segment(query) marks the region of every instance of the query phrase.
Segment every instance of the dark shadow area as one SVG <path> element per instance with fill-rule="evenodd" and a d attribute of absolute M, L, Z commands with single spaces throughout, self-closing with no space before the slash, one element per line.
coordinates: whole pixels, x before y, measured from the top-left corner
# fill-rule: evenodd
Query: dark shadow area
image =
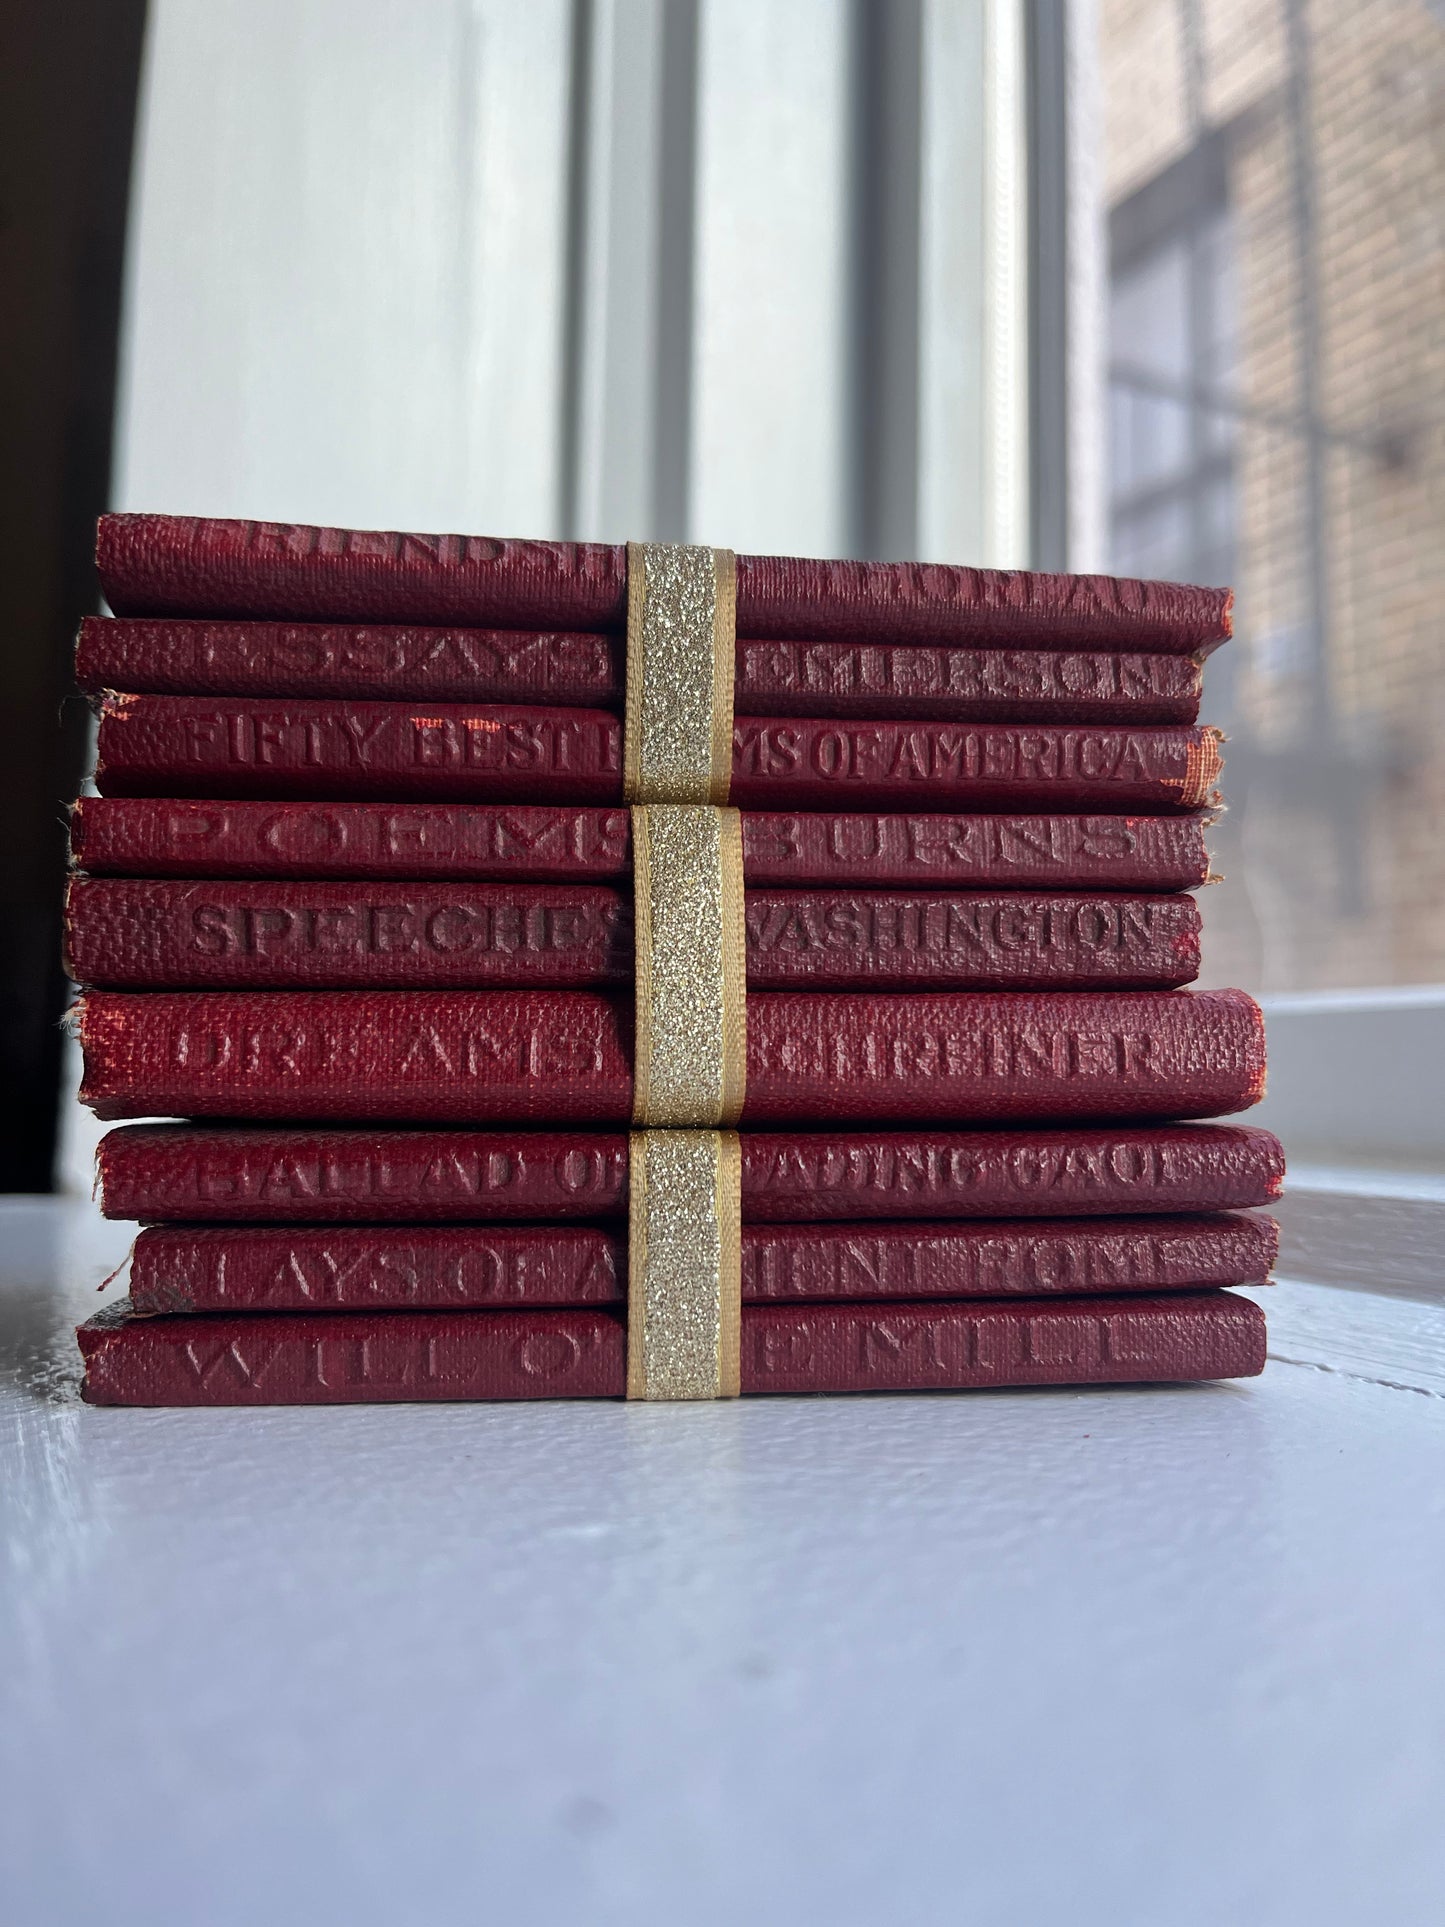
<path fill-rule="evenodd" d="M 0 484 L 0 569 L 6 608 L 0 659 L 0 1047 L 0 1191 L 46 1191 L 52 1187 L 61 1045 L 58 1023 L 68 995 L 60 964 L 60 918 L 65 866 L 65 808 L 80 782 L 87 741 L 86 712 L 70 684 L 70 654 L 78 619 L 97 605 L 92 562 L 93 528 L 109 490 L 124 242 L 145 10 L 143 0 L 10 0 L 0 11 Z"/>

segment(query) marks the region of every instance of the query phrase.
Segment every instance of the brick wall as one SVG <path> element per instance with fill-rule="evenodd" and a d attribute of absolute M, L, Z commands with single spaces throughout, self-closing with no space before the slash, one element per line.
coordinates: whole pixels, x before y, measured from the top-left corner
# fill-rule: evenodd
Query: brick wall
<path fill-rule="evenodd" d="M 1193 89 L 1180 0 L 1103 0 L 1100 10 L 1107 196 L 1114 206 L 1186 151 L 1204 128 L 1226 126 L 1237 292 L 1238 390 L 1254 411 L 1239 422 L 1235 445 L 1238 611 L 1235 805 L 1217 831 L 1217 862 L 1229 878 L 1207 901 L 1208 977 L 1272 990 L 1408 982 L 1445 978 L 1445 350 L 1445 14 L 1414 0 L 1306 0 L 1319 349 L 1315 440 L 1301 418 L 1301 285 L 1288 55 L 1282 0 L 1198 0 Z M 1311 678 L 1311 548 L 1306 477 L 1312 457 L 1321 463 L 1326 624 L 1318 682 Z M 1201 105 L 1202 125 L 1190 125 L 1191 95 Z"/>

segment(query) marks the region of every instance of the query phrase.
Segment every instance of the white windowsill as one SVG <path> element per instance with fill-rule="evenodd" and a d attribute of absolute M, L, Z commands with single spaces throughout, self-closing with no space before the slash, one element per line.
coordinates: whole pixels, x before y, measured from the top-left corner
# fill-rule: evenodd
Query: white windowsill
<path fill-rule="evenodd" d="M 1119 1918 L 1255 1922 L 1438 1918 L 1445 1906 L 1438 1842 L 1445 1764 L 1434 1732 L 1445 1543 L 1427 1513 L 1445 1482 L 1445 1304 L 1290 1282 L 1265 1289 L 1272 1358 L 1262 1378 L 1232 1384 L 845 1400 L 762 1400 L 697 1408 L 416 1406 L 238 1411 L 102 1411 L 79 1405 L 73 1333 L 130 1234 L 77 1201 L 0 1202 L 0 1471 L 19 1580 L 0 1619 L 0 1677 L 12 1686 L 0 1774 L 14 1919 L 155 1918 L 240 1927 L 309 1910 L 362 1923 L 431 1918 L 563 1919 L 826 1920 L 955 1919 L 960 1905 L 986 1919 Z"/>
<path fill-rule="evenodd" d="M 1372 1294 L 1396 1294 L 1445 1303 L 1445 1175 L 1440 1170 L 1341 1160 L 1337 1156 L 1316 1161 L 1296 1158 L 1289 1163 L 1284 1197 L 1269 1209 L 1281 1226 L 1280 1276 Z"/>

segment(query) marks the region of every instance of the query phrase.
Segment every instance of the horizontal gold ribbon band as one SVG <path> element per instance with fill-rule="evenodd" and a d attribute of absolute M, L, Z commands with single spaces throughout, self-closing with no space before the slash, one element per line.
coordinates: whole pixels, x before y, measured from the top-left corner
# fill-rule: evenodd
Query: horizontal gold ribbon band
<path fill-rule="evenodd" d="M 676 805 L 645 805 L 632 808 L 635 928 L 634 1123 L 640 1126 L 715 1127 L 734 1124 L 742 1112 L 746 1082 L 746 979 L 741 817 L 735 809 Z"/>
<path fill-rule="evenodd" d="M 631 1133 L 629 1170 L 628 1399 L 677 1400 L 735 1397 L 740 1392 L 741 1200 L 741 1152 L 736 1133 L 692 1130 L 641 1131 Z"/>
<path fill-rule="evenodd" d="M 624 752 L 624 797 L 627 802 L 724 804 L 729 794 L 732 756 L 736 589 L 734 553 L 693 545 L 628 543 L 627 646 Z"/>

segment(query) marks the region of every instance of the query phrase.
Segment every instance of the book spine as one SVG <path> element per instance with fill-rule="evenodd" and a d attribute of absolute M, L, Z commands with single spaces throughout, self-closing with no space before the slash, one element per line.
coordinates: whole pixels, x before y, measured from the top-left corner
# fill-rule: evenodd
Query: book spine
<path fill-rule="evenodd" d="M 112 988 L 347 988 L 604 986 L 632 981 L 633 911 L 630 891 L 598 885 L 192 882 L 80 877 L 70 881 L 66 925 L 67 969 L 81 983 Z M 989 893 L 747 890 L 745 903 L 746 977 L 750 988 L 828 987 L 1091 988 L 1178 986 L 1199 973 L 1200 917 L 1192 897 Z"/>
<path fill-rule="evenodd" d="M 240 1230 L 167 1226 L 141 1231 L 130 1258 L 130 1303 L 137 1315 L 209 1312 L 560 1307 L 626 1303 L 627 1281 L 626 1233 L 592 1227 L 245 1227 Z"/>
<path fill-rule="evenodd" d="M 1210 879 L 1204 816 L 957 814 L 931 810 L 919 813 L 743 812 L 744 870 L 749 884 L 808 885 L 855 882 L 910 887 L 938 884 L 956 887 L 1113 889 L 1166 893 L 1196 889 Z"/>
<path fill-rule="evenodd" d="M 548 803 L 608 804 L 621 801 L 621 722 L 596 710 L 285 700 L 265 705 L 234 698 L 139 696 L 124 694 L 101 699 L 95 777 L 102 794 L 306 797 L 520 801 L 541 797 Z"/>
<path fill-rule="evenodd" d="M 1219 1214 L 1215 1217 L 1037 1221 L 1023 1226 L 1006 1221 L 959 1224 L 748 1225 L 743 1228 L 743 1294 L 745 1301 L 951 1299 L 1183 1290 L 1265 1282 L 1278 1254 L 1278 1230 L 1272 1219 Z"/>
<path fill-rule="evenodd" d="M 624 1395 L 626 1333 L 621 1313 L 607 1310 L 274 1314 L 141 1318 L 113 1309 L 89 1321 L 77 1333 L 85 1368 L 83 1395 L 90 1403 L 147 1406 L 215 1406 L 605 1397 Z M 1254 1301 L 1226 1291 L 1106 1299 L 1071 1304 L 1054 1301 L 743 1308 L 741 1383 L 744 1395 L 831 1393 L 1193 1381 L 1258 1375 L 1265 1363 L 1265 1318 Z"/>
<path fill-rule="evenodd" d="M 554 1307 L 627 1301 L 626 1234 L 592 1227 L 253 1226 L 238 1228 L 164 1226 L 141 1231 L 131 1256 L 130 1297 L 135 1313 Z M 744 1302 L 957 1299 L 1173 1291 L 1265 1282 L 1277 1254 L 1278 1234 L 1272 1220 L 1220 1214 L 1212 1217 L 936 1224 L 743 1225 L 740 1284 Z"/>
<path fill-rule="evenodd" d="M 399 1131 L 128 1125 L 107 1132 L 97 1151 L 97 1188 L 104 1216 L 122 1221 L 455 1222 L 616 1218 L 628 1210 L 628 1138 L 622 1133 Z M 902 1220 L 1197 1212 L 1267 1205 L 1282 1191 L 1284 1164 L 1280 1142 L 1264 1129 L 1239 1126 L 1168 1124 L 1163 1126 L 980 1132 L 742 1133 L 742 1211 L 747 1221 Z"/>
<path fill-rule="evenodd" d="M 599 710 L 557 708 L 285 700 L 263 706 L 238 698 L 124 695 L 102 699 L 95 780 L 102 795 L 422 799 L 606 804 L 621 801 L 621 722 Z M 1046 808 L 1161 813 L 1198 810 L 1212 805 L 1221 762 L 1219 731 L 1208 728 L 1100 728 L 1037 725 L 859 722 L 743 717 L 735 723 L 731 801 L 743 808 Z"/>
<path fill-rule="evenodd" d="M 86 617 L 77 640 L 76 679 L 83 690 L 182 695 L 219 695 L 621 707 L 625 687 L 625 646 L 621 637 L 530 631 Z M 1202 682 L 1201 664 L 1190 656 L 1097 650 L 995 650 L 845 642 L 804 644 L 758 640 L 738 643 L 735 668 L 734 713 L 1092 723 L 1188 724 L 1197 718 Z"/>
<path fill-rule="evenodd" d="M 743 808 L 795 805 L 809 808 L 902 807 L 1004 809 L 1029 807 L 1157 812 L 1203 809 L 1217 801 L 1215 785 L 1222 766 L 1219 731 L 1208 728 L 1097 728 L 1036 725 L 857 722 L 743 718 L 735 724 L 731 800 Z"/>
<path fill-rule="evenodd" d="M 822 561 L 805 558 L 738 556 L 737 587 L 739 633 L 786 639 L 996 644 L 1003 647 L 1101 648 L 1206 654 L 1232 633 L 1232 591 L 1097 575 L 1069 575 L 905 562 Z"/>
<path fill-rule="evenodd" d="M 633 969 L 633 912 L 629 895 L 612 886 L 575 884 L 421 884 L 366 882 L 203 882 L 77 877 L 68 886 L 65 928 L 65 967 L 77 982 L 116 988 L 343 988 L 594 986 L 630 983 Z M 1170 904 L 1168 897 L 1137 900 Z"/>
<path fill-rule="evenodd" d="M 351 1131 L 322 1128 L 255 1129 L 175 1125 L 124 1125 L 105 1134 L 96 1153 L 96 1183 L 102 1211 L 107 1218 L 158 1221 L 457 1221 L 619 1217 L 627 1211 L 629 1142 L 626 1133 L 543 1132 Z"/>
<path fill-rule="evenodd" d="M 824 1134 L 749 1132 L 742 1137 L 744 1215 L 758 1220 L 810 1222 L 821 1219 L 1006 1218 L 1187 1213 L 1245 1208 L 1271 1203 L 1283 1190 L 1284 1154 L 1277 1137 L 1253 1126 L 1171 1124 L 1153 1126 L 976 1131 L 857 1132 Z"/>
<path fill-rule="evenodd" d="M 118 615 L 172 616 L 620 631 L 626 616 L 626 555 L 624 545 L 520 541 L 126 513 L 100 518 L 95 558 L 107 601 Z M 1230 591 L 1096 576 L 1068 576 L 906 563 L 822 561 L 740 555 L 737 561 L 737 623 L 740 636 L 808 641 L 961 643 L 1202 653 L 1230 636 L 1232 600 Z"/>
<path fill-rule="evenodd" d="M 90 992 L 74 1013 L 86 1064 L 81 1096 L 103 1118 L 182 1116 L 382 1122 L 626 1125 L 632 1113 L 631 997 L 593 992 Z M 1240 991 L 990 993 L 759 993 L 749 997 L 745 1123 L 938 1123 L 1209 1117 L 1246 1109 L 1262 1095 L 1265 1067 L 1262 1014 Z"/>
<path fill-rule="evenodd" d="M 625 641 L 621 635 L 474 628 L 91 617 L 84 618 L 77 636 L 75 678 L 81 690 L 98 695 L 108 690 L 164 694 L 512 703 L 609 708 L 621 703 L 625 686 Z M 1145 698 L 1153 671 L 1133 668 L 1119 671 L 1119 681 Z M 1164 675 L 1154 700 L 1178 694 L 1177 683 Z"/>
<path fill-rule="evenodd" d="M 77 801 L 70 822 L 74 865 L 90 873 L 138 876 L 508 881 L 601 880 L 631 873 L 630 819 L 625 809 L 429 804 L 216 801 L 95 796 Z M 745 878 L 755 885 L 868 884 L 913 887 L 1079 888 L 1171 892 L 1197 888 L 1210 876 L 1202 816 L 876 814 L 746 812 L 742 818 Z"/>
<path fill-rule="evenodd" d="M 802 1120 L 943 1123 L 1016 1119 L 1085 1122 L 1095 1119 L 1198 1118 L 1245 1110 L 1264 1093 L 1265 1057 L 1262 1013 L 1245 992 L 904 993 L 885 998 L 840 994 L 762 994 L 749 998 L 747 1122 L 758 1126 Z"/>
<path fill-rule="evenodd" d="M 1202 690 L 1202 663 L 1195 657 L 1104 648 L 1068 650 L 1049 647 L 993 649 L 847 641 L 806 643 L 757 640 L 737 644 L 735 714 L 842 718 L 1153 725 L 1190 724 L 1197 718 Z"/>
<path fill-rule="evenodd" d="M 97 528 L 96 564 L 106 599 L 115 614 L 304 621 L 481 626 L 524 630 L 621 631 L 626 616 L 626 552 L 623 544 L 574 543 L 348 530 L 302 525 L 147 514 L 102 515 Z"/>

